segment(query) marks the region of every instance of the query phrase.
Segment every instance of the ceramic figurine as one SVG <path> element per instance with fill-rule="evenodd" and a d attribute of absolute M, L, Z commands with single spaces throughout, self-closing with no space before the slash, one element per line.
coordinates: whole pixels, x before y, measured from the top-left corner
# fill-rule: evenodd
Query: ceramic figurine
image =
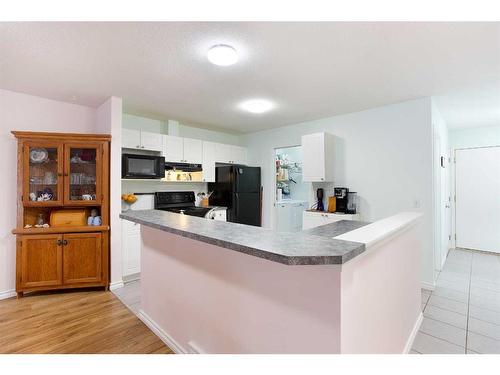
<path fill-rule="evenodd" d="M 92 209 L 91 212 L 91 216 L 88 217 L 87 224 L 90 225 L 98 226 L 101 225 L 102 221 L 100 216 L 98 216 L 98 212 L 97 209 Z"/>

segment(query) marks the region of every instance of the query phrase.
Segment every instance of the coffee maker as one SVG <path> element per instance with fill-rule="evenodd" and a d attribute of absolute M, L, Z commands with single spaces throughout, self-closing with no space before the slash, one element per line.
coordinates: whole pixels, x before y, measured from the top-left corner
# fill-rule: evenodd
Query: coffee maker
<path fill-rule="evenodd" d="M 320 211 L 324 211 L 323 196 L 324 198 L 324 189 L 320 188 L 318 188 L 317 191 L 317 210 Z"/>
<path fill-rule="evenodd" d="M 339 213 L 348 213 L 348 199 L 349 189 L 347 188 L 340 187 L 338 188 L 334 188 L 334 195 L 336 199 L 336 212 Z"/>

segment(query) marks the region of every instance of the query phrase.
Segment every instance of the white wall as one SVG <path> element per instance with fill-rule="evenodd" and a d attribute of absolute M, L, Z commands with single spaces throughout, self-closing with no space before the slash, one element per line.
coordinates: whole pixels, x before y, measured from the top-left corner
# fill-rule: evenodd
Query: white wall
<path fill-rule="evenodd" d="M 121 220 L 119 216 L 121 210 L 121 146 L 122 112 L 122 98 L 111 97 L 97 109 L 97 115 L 96 132 L 100 133 L 111 134 L 112 140 L 111 139 L 110 158 L 111 162 L 110 169 L 110 224 L 111 228 L 110 235 L 110 289 L 122 286 L 122 265 Z"/>
<path fill-rule="evenodd" d="M 476 147 L 496 146 L 500 145 L 500 124 L 499 126 L 487 127 L 477 127 L 461 129 L 453 129 L 449 131 L 450 142 L 450 146 L 452 149 Z"/>
<path fill-rule="evenodd" d="M 0 148 L 2 152 L 2 161 L 0 165 L 1 185 L 0 204 L 2 208 L 0 216 L 0 298 L 13 295 L 15 287 L 15 236 L 10 233 L 16 226 L 17 158 L 17 142 L 10 130 L 30 131 L 93 133 L 96 129 L 96 112 L 94 108 L 61 102 L 0 89 Z"/>
<path fill-rule="evenodd" d="M 209 130 L 191 126 L 184 125 L 174 121 L 172 122 L 176 124 L 176 134 L 172 134 L 182 137 L 198 139 L 207 141 L 238 145 L 240 144 L 240 139 L 239 135 L 220 131 Z M 123 127 L 129 129 L 141 130 L 156 133 L 165 134 L 169 134 L 167 122 L 140 116 L 123 113 Z"/>
<path fill-rule="evenodd" d="M 449 134 L 447 125 L 433 99 L 432 104 L 433 151 L 433 196 L 434 218 L 434 270 L 441 271 L 451 243 L 447 237 L 451 234 L 451 208 L 445 207 L 451 203 L 448 200 L 450 196 L 450 169 L 451 169 L 449 145 Z M 444 157 L 444 169 L 441 165 L 441 157 Z M 434 276 L 437 277 L 437 271 Z"/>
<path fill-rule="evenodd" d="M 249 160 L 252 165 L 262 166 L 262 181 L 264 188 L 263 226 L 270 227 L 273 221 L 272 208 L 274 197 L 274 148 L 285 147 L 301 144 L 301 135 L 323 131 L 329 132 L 335 136 L 335 185 L 347 186 L 358 193 L 362 220 L 374 221 L 403 211 L 418 210 L 424 212 L 423 237 L 422 282 L 433 284 L 433 243 L 432 152 L 431 98 L 424 98 L 349 114 L 291 125 L 280 128 L 253 133 L 242 136 L 242 144 L 248 147 Z"/>

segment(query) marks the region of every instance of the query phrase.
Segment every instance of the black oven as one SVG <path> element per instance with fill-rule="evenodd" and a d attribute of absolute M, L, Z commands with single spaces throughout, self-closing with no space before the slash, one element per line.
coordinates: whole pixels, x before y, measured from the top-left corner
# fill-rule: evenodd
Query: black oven
<path fill-rule="evenodd" d="M 165 177 L 165 158 L 160 156 L 128 154 L 122 154 L 122 178 L 153 179 L 160 179 Z"/>

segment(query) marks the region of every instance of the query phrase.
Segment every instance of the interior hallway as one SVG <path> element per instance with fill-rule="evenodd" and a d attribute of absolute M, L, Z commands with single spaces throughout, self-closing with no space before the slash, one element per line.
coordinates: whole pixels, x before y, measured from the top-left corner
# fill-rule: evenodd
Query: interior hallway
<path fill-rule="evenodd" d="M 456 354 L 500 353 L 500 255 L 491 254 L 461 249 L 450 250 L 442 271 L 439 275 L 436 288 L 433 292 L 422 290 L 422 305 L 424 317 L 422 325 L 413 345 L 412 353 L 435 354 Z"/>

